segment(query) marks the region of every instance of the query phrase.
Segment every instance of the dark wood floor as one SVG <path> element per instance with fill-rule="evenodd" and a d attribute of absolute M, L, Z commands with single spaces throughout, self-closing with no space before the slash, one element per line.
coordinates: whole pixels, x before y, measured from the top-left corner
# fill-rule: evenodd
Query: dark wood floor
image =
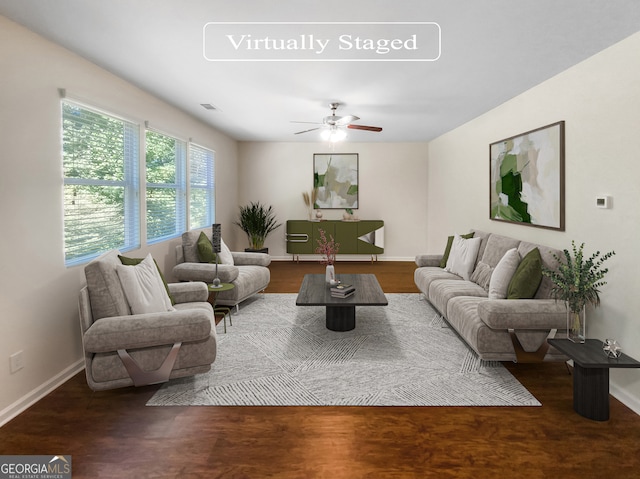
<path fill-rule="evenodd" d="M 543 405 L 537 407 L 144 407 L 158 386 L 92 393 L 87 386 L 81 373 L 0 429 L 0 454 L 72 454 L 74 478 L 401 478 L 528 478 L 640 478 L 640 417 L 611 397 L 611 419 L 606 422 L 589 421 L 572 412 L 572 380 L 564 363 L 533 363 L 504 364 Z M 412 277 L 415 266 L 411 263 L 337 263 L 336 272 L 375 272 L 385 292 L 416 292 Z M 305 272 L 322 272 L 322 266 L 312 263 L 274 262 L 271 267 L 273 277 L 267 292 L 296 292 Z"/>

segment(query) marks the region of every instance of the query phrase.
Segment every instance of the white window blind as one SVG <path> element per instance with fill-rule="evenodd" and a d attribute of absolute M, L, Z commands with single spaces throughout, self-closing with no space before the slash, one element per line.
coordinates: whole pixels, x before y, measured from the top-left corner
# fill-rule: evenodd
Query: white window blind
<path fill-rule="evenodd" d="M 147 243 L 162 241 L 182 234 L 186 229 L 186 142 L 152 130 L 146 130 L 146 209 Z"/>
<path fill-rule="evenodd" d="M 189 144 L 190 200 L 189 208 L 190 228 L 193 229 L 202 228 L 215 223 L 215 186 L 214 165 L 215 157 L 213 151 L 194 144 Z"/>
<path fill-rule="evenodd" d="M 139 215 L 139 126 L 135 124 L 64 99 L 62 106 L 63 171 L 64 179 L 64 237 L 65 261 L 67 265 L 79 264 L 87 261 L 110 249 L 124 250 L 137 248 L 140 244 Z"/>

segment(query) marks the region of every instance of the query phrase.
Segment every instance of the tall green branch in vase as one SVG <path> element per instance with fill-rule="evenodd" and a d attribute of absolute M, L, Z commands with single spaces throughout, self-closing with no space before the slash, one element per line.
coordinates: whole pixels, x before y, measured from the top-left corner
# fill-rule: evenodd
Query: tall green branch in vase
<path fill-rule="evenodd" d="M 543 267 L 543 274 L 551 279 L 553 283 L 551 294 L 556 299 L 564 300 L 567 304 L 569 310 L 575 313 L 581 311 L 588 303 L 596 307 L 600 304 L 599 289 L 607 283 L 603 279 L 608 272 L 608 268 L 603 268 L 603 263 L 614 255 L 614 250 L 601 256 L 599 250 L 592 254 L 587 260 L 584 256 L 584 242 L 578 248 L 573 240 L 572 242 L 573 257 L 568 250 L 564 249 L 564 258 L 553 255 L 558 263 L 557 269 L 553 270 Z"/>

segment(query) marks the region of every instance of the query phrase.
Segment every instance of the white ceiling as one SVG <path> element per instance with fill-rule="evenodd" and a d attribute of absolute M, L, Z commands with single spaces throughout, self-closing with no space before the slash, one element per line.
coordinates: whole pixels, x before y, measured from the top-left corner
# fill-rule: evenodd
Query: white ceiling
<path fill-rule="evenodd" d="M 0 0 L 0 13 L 118 75 L 241 141 L 319 141 L 318 132 L 293 135 L 307 127 L 290 121 L 319 121 L 330 113 L 328 103 L 335 100 L 343 103 L 337 114 L 355 114 L 362 119 L 356 123 L 384 127 L 381 133 L 349 130 L 349 141 L 428 141 L 468 121 L 634 33 L 640 30 L 640 0 L 339 0 L 25 0 Z M 208 22 L 436 22 L 441 26 L 441 58 L 432 62 L 210 62 L 203 55 L 203 26 Z M 218 111 L 205 111 L 199 104 L 212 103 Z"/>

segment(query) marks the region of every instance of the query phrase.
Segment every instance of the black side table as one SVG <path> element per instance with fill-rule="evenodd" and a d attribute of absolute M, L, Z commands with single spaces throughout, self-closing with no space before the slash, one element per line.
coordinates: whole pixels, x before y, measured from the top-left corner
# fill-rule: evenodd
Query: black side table
<path fill-rule="evenodd" d="M 579 414 L 587 418 L 598 421 L 605 421 L 609 419 L 609 368 L 640 368 L 640 362 L 623 353 L 617 358 L 609 358 L 602 348 L 603 341 L 588 338 L 583 344 L 573 342 L 567 339 L 548 339 L 547 342 L 574 361 L 573 386 L 573 402 L 574 410 Z"/>

